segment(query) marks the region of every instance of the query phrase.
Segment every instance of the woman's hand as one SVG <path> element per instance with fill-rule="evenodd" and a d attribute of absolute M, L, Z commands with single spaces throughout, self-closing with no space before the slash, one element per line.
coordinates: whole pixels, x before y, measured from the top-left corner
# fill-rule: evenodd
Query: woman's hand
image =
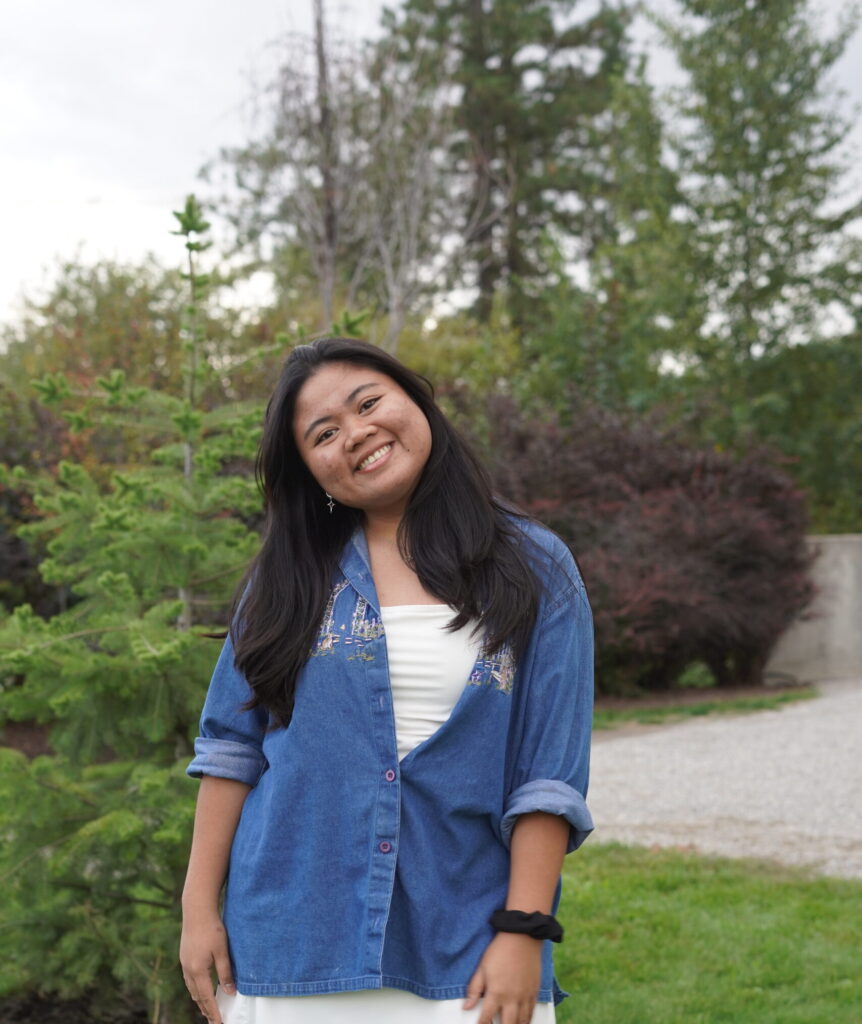
<path fill-rule="evenodd" d="M 542 942 L 522 934 L 499 932 L 488 946 L 468 986 L 467 997 L 462 1009 L 473 1009 L 482 997 L 482 1007 L 478 1024 L 492 1024 L 497 1013 L 501 1024 L 530 1024 L 541 980 L 541 960 Z"/>
<path fill-rule="evenodd" d="M 228 994 L 233 994 L 235 990 L 228 950 L 227 934 L 218 912 L 213 911 L 185 913 L 180 946 L 180 959 L 185 983 L 191 996 L 204 1016 L 213 1024 L 223 1024 L 216 1001 L 210 971 L 214 965 L 221 988 Z"/>

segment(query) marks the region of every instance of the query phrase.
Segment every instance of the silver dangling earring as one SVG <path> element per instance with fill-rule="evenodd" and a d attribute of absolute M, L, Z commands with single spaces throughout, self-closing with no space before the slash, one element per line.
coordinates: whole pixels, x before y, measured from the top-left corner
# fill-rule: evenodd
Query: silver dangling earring
<path fill-rule="evenodd" d="M 332 514 L 334 510 L 335 505 L 334 501 L 332 497 L 328 492 L 324 492 L 328 500 L 327 504 L 329 509 L 329 513 Z"/>

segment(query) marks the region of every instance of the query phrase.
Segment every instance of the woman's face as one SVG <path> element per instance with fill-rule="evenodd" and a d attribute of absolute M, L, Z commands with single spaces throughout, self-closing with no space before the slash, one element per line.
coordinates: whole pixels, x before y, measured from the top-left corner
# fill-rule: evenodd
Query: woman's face
<path fill-rule="evenodd" d="M 431 430 L 424 413 L 393 379 L 375 369 L 349 363 L 327 363 L 308 379 L 298 394 L 294 414 L 293 432 L 298 451 L 313 477 L 337 502 L 378 515 L 402 515 L 431 452 Z"/>

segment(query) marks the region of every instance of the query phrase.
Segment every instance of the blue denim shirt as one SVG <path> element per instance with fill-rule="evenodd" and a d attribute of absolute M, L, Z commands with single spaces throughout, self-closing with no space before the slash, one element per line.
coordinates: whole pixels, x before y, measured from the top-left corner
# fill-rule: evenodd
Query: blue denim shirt
<path fill-rule="evenodd" d="M 233 778 L 250 786 L 232 846 L 223 914 L 238 991 L 247 995 L 282 996 L 394 987 L 433 999 L 460 998 L 494 933 L 487 920 L 505 902 L 509 877 L 509 840 L 518 815 L 539 810 L 565 817 L 571 825 L 569 851 L 576 849 L 594 827 L 586 805 L 593 688 L 593 625 L 584 586 L 568 549 L 554 534 L 535 523 L 517 521 L 534 543 L 531 561 L 545 588 L 529 647 L 516 666 L 509 649 L 478 659 L 447 722 L 399 762 L 384 633 L 363 532 L 358 530 L 344 551 L 313 650 L 299 677 L 293 718 L 287 729 L 270 729 L 265 710 L 241 711 L 250 686 L 236 668 L 230 639 L 225 643 L 210 685 L 188 774 Z M 565 995 L 554 982 L 550 942 L 544 942 L 539 1001 L 559 1001 Z"/>

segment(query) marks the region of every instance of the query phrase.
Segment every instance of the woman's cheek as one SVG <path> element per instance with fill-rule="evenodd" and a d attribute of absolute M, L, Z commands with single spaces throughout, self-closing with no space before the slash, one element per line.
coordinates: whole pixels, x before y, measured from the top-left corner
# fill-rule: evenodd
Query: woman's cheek
<path fill-rule="evenodd" d="M 326 479 L 332 482 L 332 487 L 337 488 L 341 488 L 349 485 L 350 473 L 344 469 L 343 465 L 328 464 L 326 468 Z"/>

